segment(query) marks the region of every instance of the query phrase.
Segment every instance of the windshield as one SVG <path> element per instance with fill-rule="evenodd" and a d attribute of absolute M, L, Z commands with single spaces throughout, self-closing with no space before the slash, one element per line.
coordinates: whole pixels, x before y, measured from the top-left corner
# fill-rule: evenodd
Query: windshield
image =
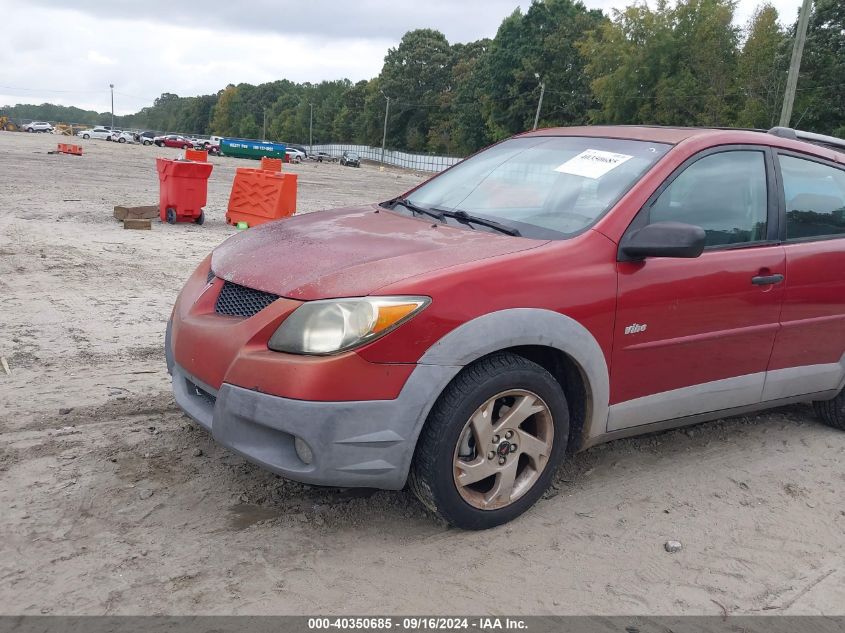
<path fill-rule="evenodd" d="M 518 229 L 523 236 L 558 239 L 577 233 L 591 225 L 614 204 L 634 183 L 672 147 L 665 144 L 640 141 L 590 137 L 525 137 L 504 141 L 466 160 L 410 193 L 407 199 L 415 205 L 431 209 L 459 211 L 491 219 Z"/>

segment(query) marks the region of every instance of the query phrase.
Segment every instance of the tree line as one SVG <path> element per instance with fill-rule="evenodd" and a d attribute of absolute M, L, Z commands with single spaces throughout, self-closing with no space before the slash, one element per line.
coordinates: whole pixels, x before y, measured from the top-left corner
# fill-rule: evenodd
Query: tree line
<path fill-rule="evenodd" d="M 167 92 L 137 113 L 117 118 L 121 127 L 251 138 L 266 138 L 307 144 L 312 119 L 314 143 L 341 142 L 380 145 L 388 100 L 387 146 L 396 149 L 462 156 L 533 125 L 542 82 L 545 86 L 540 127 L 591 124 L 650 124 L 770 128 L 778 123 L 797 20 L 785 29 L 774 6 L 762 3 L 745 26 L 734 25 L 734 0 L 658 0 L 653 8 L 639 2 L 608 15 L 572 0 L 535 0 L 525 13 L 518 8 L 502 22 L 494 38 L 452 45 L 439 30 L 420 29 L 407 32 L 396 47 L 388 50 L 379 76 L 354 83 L 345 79 L 311 84 L 282 80 L 256 85 L 229 85 L 215 94 L 184 98 Z M 814 0 L 791 125 L 822 133 L 845 136 L 845 1 Z M 65 117 L 59 105 L 5 107 L 11 116 L 108 124 L 110 114 L 68 109 Z"/>

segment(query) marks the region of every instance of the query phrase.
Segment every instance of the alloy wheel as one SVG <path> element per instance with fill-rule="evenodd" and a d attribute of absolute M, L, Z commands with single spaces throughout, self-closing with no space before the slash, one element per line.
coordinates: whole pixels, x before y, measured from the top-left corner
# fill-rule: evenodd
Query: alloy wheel
<path fill-rule="evenodd" d="M 491 397 L 478 408 L 466 423 L 454 452 L 454 482 L 463 500 L 477 509 L 492 510 L 510 505 L 531 489 L 545 469 L 552 451 L 554 439 L 554 422 L 548 405 L 535 393 L 525 390 L 509 390 Z"/>

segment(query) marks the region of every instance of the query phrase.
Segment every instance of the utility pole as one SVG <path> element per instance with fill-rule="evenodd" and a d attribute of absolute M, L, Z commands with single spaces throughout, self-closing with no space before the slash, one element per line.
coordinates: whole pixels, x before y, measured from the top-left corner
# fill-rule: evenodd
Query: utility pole
<path fill-rule="evenodd" d="M 114 84 L 108 84 L 110 85 L 111 97 L 111 129 L 114 130 L 114 91 L 113 93 Z"/>
<path fill-rule="evenodd" d="M 309 102 L 310 108 L 309 131 L 309 153 L 313 154 L 313 102 Z"/>
<path fill-rule="evenodd" d="M 266 108 L 267 107 L 263 108 L 263 123 L 262 140 L 265 141 L 267 140 L 266 131 Z"/>
<path fill-rule="evenodd" d="M 795 41 L 794 43 L 782 110 L 779 125 L 783 127 L 788 127 L 791 119 L 803 51 L 806 39 L 809 17 L 812 5 L 812 0 L 804 0 L 800 12 Z"/>
<path fill-rule="evenodd" d="M 533 130 L 537 130 L 539 118 L 542 106 L 545 88 L 545 82 L 540 82 L 541 91 L 536 112 L 533 126 Z M 535 78 L 539 79 L 540 77 L 538 73 L 535 73 Z"/>
<path fill-rule="evenodd" d="M 381 155 L 381 162 L 383 166 L 385 163 L 385 155 L 386 137 L 388 120 L 390 103 L 390 96 L 385 95 L 383 91 L 380 91 L 382 95 L 386 98 L 386 106 L 384 123 L 383 136 Z"/>

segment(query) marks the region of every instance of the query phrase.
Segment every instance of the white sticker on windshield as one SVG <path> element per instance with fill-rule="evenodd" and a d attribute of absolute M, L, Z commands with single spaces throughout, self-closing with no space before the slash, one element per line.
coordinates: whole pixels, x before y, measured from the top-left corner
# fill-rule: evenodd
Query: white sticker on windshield
<path fill-rule="evenodd" d="M 587 149 L 556 168 L 557 172 L 594 179 L 598 179 L 621 164 L 632 158 L 633 156 L 616 153 L 593 149 Z"/>

